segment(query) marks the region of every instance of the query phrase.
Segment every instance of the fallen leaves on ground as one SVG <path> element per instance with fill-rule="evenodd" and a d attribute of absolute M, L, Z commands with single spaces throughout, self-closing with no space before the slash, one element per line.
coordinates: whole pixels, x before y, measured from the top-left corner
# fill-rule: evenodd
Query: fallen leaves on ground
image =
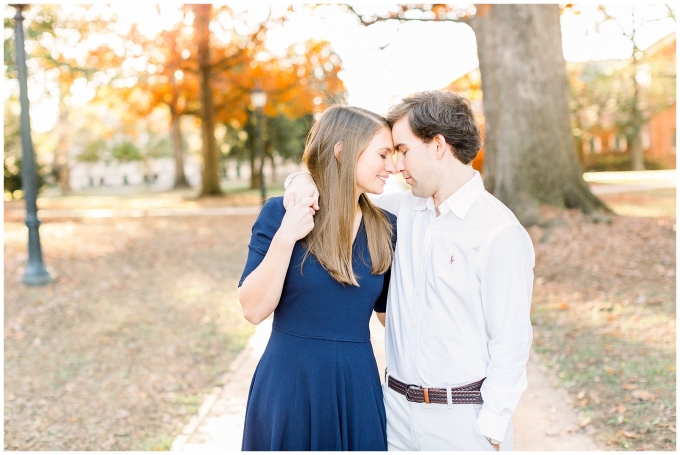
<path fill-rule="evenodd" d="M 233 357 L 244 345 L 253 328 L 243 319 L 236 297 L 237 284 L 246 256 L 251 226 L 256 216 L 197 217 L 54 220 L 43 223 L 40 229 L 44 259 L 56 281 L 44 287 L 27 287 L 20 282 L 26 259 L 26 227 L 20 222 L 5 222 L 5 289 L 4 438 L 5 450 L 166 450 L 214 387 L 218 386 Z"/>
<path fill-rule="evenodd" d="M 654 401 L 654 395 L 648 391 L 646 390 L 636 390 L 632 392 L 632 396 L 635 398 L 645 401 Z"/>
<path fill-rule="evenodd" d="M 593 428 L 593 438 L 612 450 L 676 450 L 675 433 L 668 428 L 675 422 L 676 408 L 675 344 L 676 340 L 675 312 L 676 222 L 674 218 L 614 216 L 611 224 L 597 224 L 578 211 L 543 208 L 542 216 L 550 222 L 529 229 L 536 251 L 535 279 L 532 312 L 534 331 L 534 348 L 553 372 L 556 382 L 570 393 L 581 416 L 580 426 Z M 609 198 L 616 203 L 633 200 L 652 208 L 656 202 L 654 193 L 650 195 L 638 194 L 632 197 L 613 195 Z"/>

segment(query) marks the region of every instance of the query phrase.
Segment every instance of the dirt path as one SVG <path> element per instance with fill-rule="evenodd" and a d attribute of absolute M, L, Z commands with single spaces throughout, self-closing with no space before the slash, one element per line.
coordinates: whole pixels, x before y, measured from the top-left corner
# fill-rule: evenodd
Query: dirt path
<path fill-rule="evenodd" d="M 171 451 L 240 451 L 246 401 L 251 378 L 268 339 L 271 328 L 271 318 L 259 325 L 255 333 L 223 379 L 225 386 L 216 389 L 204 402 L 199 411 L 173 442 Z M 576 413 L 570 407 L 571 401 L 567 394 L 552 388 L 534 353 L 528 365 L 529 388 L 524 394 L 513 420 L 515 425 L 515 450 L 599 450 L 591 438 L 580 429 Z M 384 370 L 384 329 L 374 316 L 371 322 L 371 338 L 380 372 Z"/>

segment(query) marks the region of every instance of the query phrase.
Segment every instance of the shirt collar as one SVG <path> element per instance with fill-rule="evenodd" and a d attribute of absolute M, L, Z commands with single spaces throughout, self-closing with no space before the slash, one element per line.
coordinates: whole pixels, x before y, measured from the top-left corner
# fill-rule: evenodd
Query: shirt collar
<path fill-rule="evenodd" d="M 440 216 L 444 215 L 450 211 L 456 214 L 459 218 L 464 219 L 472 205 L 485 189 L 479 172 L 475 170 L 473 177 L 439 206 Z M 429 210 L 436 214 L 433 197 L 423 198 L 418 197 L 414 207 L 415 210 Z"/>
<path fill-rule="evenodd" d="M 431 203 L 432 197 L 426 198 L 417 197 L 417 200 L 414 206 L 414 210 L 418 210 L 422 211 L 423 210 L 430 209 L 430 205 L 432 206 L 431 210 L 435 211 L 434 210 L 434 206 L 432 201 Z"/>
<path fill-rule="evenodd" d="M 461 219 L 464 219 L 472 205 L 485 190 L 483 182 L 480 173 L 475 170 L 473 177 L 441 204 L 439 209 L 441 215 L 443 215 L 450 210 Z M 433 208 L 434 210 L 434 202 L 432 202 Z"/>

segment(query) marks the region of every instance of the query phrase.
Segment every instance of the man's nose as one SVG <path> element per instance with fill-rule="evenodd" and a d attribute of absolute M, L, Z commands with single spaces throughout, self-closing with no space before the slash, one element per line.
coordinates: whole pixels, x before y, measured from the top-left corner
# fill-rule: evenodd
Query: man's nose
<path fill-rule="evenodd" d="M 396 172 L 403 172 L 405 168 L 404 163 L 404 156 L 402 153 L 398 153 L 397 156 L 396 164 L 395 168 Z"/>
<path fill-rule="evenodd" d="M 391 158 L 393 157 L 389 157 L 386 161 L 387 161 L 387 163 L 384 168 L 388 173 L 393 174 L 396 172 L 395 164 L 393 159 Z"/>

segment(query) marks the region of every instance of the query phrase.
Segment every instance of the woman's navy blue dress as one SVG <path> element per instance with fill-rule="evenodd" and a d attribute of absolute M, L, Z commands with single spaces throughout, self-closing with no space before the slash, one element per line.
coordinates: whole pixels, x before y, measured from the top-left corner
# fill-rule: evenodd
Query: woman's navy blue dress
<path fill-rule="evenodd" d="M 271 337 L 252 379 L 246 412 L 242 450 L 387 450 L 386 418 L 378 370 L 370 341 L 369 320 L 374 310 L 385 312 L 389 272 L 384 275 L 373 275 L 363 220 L 353 245 L 353 268 L 360 286 L 343 285 L 334 280 L 311 254 L 304 263 L 301 274 L 300 266 L 305 250 L 299 240 L 295 245 L 283 287 L 280 301 L 274 313 Z M 239 284 L 261 263 L 285 213 L 281 197 L 275 197 L 266 203 L 253 227 L 247 263 Z M 384 211 L 389 218 L 396 238 L 396 217 Z"/>

